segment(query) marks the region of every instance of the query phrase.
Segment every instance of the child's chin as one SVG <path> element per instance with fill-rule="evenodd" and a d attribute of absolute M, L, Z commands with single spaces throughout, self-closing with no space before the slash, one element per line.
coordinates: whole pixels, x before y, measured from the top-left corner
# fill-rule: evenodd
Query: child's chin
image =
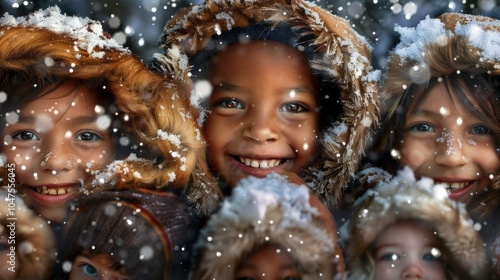
<path fill-rule="evenodd" d="M 39 213 L 41 217 L 51 222 L 55 223 L 59 223 L 64 221 L 66 217 L 66 207 L 58 207 L 55 209 L 44 209 L 41 211 L 35 208 L 35 210 Z"/>

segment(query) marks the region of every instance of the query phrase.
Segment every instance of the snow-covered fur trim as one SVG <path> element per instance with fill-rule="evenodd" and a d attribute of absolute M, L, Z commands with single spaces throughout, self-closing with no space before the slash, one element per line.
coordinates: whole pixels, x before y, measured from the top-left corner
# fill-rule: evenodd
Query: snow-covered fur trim
<path fill-rule="evenodd" d="M 265 244 L 274 244 L 287 249 L 298 264 L 304 280 L 320 278 L 319 274 L 330 275 L 335 267 L 333 254 L 337 246 L 332 237 L 325 228 L 324 222 L 316 217 L 319 215 L 317 208 L 312 207 L 309 201 L 309 190 L 305 185 L 300 186 L 287 182 L 285 178 L 276 174 L 271 174 L 264 178 L 249 177 L 241 180 L 234 189 L 231 196 L 225 199 L 220 210 L 211 216 L 206 226 L 202 231 L 195 246 L 195 266 L 193 270 L 191 279 L 205 279 L 232 280 L 239 263 L 245 257 L 253 250 Z"/>
<path fill-rule="evenodd" d="M 199 113 L 190 106 L 188 99 L 183 97 L 186 88 L 183 81 L 164 76 L 148 69 L 141 60 L 119 45 L 113 40 L 106 37 L 99 22 L 72 16 L 63 15 L 57 6 L 37 11 L 25 17 L 15 18 L 6 14 L 0 21 L 0 87 L 6 86 L 5 77 L 12 75 L 40 81 L 52 76 L 66 78 L 103 80 L 106 87 L 113 95 L 122 122 L 131 138 L 142 144 L 141 149 L 146 152 L 145 158 L 138 158 L 133 155 L 127 158 L 113 162 L 108 169 L 97 173 L 98 179 L 86 188 L 89 193 L 111 185 L 124 189 L 134 188 L 141 186 L 156 188 L 171 187 L 182 190 L 189 200 L 199 212 L 208 214 L 216 209 L 222 195 L 214 178 L 204 175 L 209 173 L 205 157 L 205 146 L 196 120 Z"/>
<path fill-rule="evenodd" d="M 361 280 L 370 278 L 375 268 L 368 266 L 368 256 L 372 253 L 370 247 L 384 230 L 401 220 L 410 220 L 418 222 L 430 228 L 438 237 L 442 241 L 445 257 L 451 268 L 466 274 L 459 274 L 460 279 L 486 279 L 487 267 L 487 260 L 483 242 L 475 228 L 475 224 L 469 217 L 464 205 L 449 198 L 446 189 L 439 185 L 434 185 L 432 179 L 426 178 L 416 181 L 412 171 L 407 167 L 396 175 L 391 182 L 382 183 L 372 190 L 368 190 L 364 195 L 357 200 L 350 220 L 341 227 L 340 236 L 345 245 L 346 262 L 349 279 Z"/>
<path fill-rule="evenodd" d="M 11 266 L 8 262 L 1 265 L 5 270 L 0 273 L 2 277 L 10 278 L 9 275 L 16 275 L 15 279 L 49 279 L 50 273 L 55 260 L 55 242 L 52 230 L 45 220 L 35 215 L 34 211 L 27 207 L 19 196 L 4 189 L 0 189 L 0 231 L 5 239 L 9 238 L 9 236 L 15 236 L 15 244 L 7 241 L 12 239 L 2 241 L 6 248 L 10 253 L 10 246 L 15 247 L 15 259 L 12 266 L 16 272 L 8 271 L 6 267 Z M 9 227 L 14 222 L 15 228 Z M 14 230 L 14 235 L 11 234 Z"/>
<path fill-rule="evenodd" d="M 328 80 L 339 87 L 343 113 L 335 119 L 330 121 L 320 140 L 318 149 L 321 153 L 312 165 L 305 178 L 315 195 L 330 207 L 337 207 L 342 200 L 343 191 L 357 169 L 360 156 L 364 149 L 366 139 L 372 128 L 378 124 L 378 106 L 377 89 L 378 71 L 373 71 L 370 62 L 371 57 L 370 48 L 365 39 L 354 31 L 347 20 L 333 15 L 311 3 L 299 0 L 260 0 L 254 1 L 234 0 L 208 1 L 179 12 L 165 27 L 161 42 L 161 46 L 166 53 L 177 53 L 184 57 L 193 56 L 206 48 L 212 37 L 239 27 L 247 27 L 252 24 L 265 22 L 272 26 L 286 24 L 302 38 L 314 38 L 307 41 L 319 57 L 309 57 L 310 65 L 313 70 L 323 73 Z M 184 64 L 186 68 L 174 75 L 185 76 L 191 66 Z M 199 106 L 196 101 L 192 106 Z M 324 110 L 332 114 L 328 108 Z"/>

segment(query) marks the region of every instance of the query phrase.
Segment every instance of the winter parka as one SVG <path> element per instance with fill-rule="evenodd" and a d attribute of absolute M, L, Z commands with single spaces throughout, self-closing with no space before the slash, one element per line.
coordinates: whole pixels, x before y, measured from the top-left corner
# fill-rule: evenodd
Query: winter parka
<path fill-rule="evenodd" d="M 235 279 L 235 273 L 241 261 L 247 259 L 251 253 L 267 244 L 271 244 L 283 249 L 282 253 L 288 252 L 301 274 L 303 280 L 324 279 L 334 279 L 336 264 L 335 253 L 337 249 L 336 236 L 332 236 L 319 215 L 318 209 L 309 202 L 310 190 L 304 185 L 299 186 L 288 182 L 283 177 L 276 174 L 271 174 L 264 178 L 248 177 L 240 180 L 230 196 L 225 198 L 218 212 L 212 215 L 203 229 L 194 247 L 195 251 L 194 267 L 190 279 L 197 280 L 207 279 L 230 280 Z"/>
<path fill-rule="evenodd" d="M 188 99 L 184 98 L 186 88 L 182 81 L 161 75 L 147 68 L 142 61 L 112 39 L 104 32 L 100 22 L 62 14 L 58 7 L 54 6 L 19 18 L 6 14 L 0 21 L 0 92 L 9 92 L 12 82 L 18 78 L 40 83 L 54 76 L 64 79 L 68 78 L 88 80 L 93 79 L 101 82 L 113 96 L 122 135 L 121 139 L 137 144 L 122 157 L 109 164 L 107 170 L 94 170 L 95 179 L 84 186 L 83 192 L 90 193 L 104 188 L 131 189 L 146 187 L 162 190 L 166 187 L 182 193 L 200 214 L 209 214 L 217 208 L 221 195 L 217 182 L 204 175 L 208 170 L 205 159 L 204 144 L 197 124 L 198 112 L 190 106 Z M 7 108 L 9 102 L 15 102 L 16 97 L 8 95 L 7 100 L 0 105 Z M 3 166 L 1 172 L 4 178 L 8 174 Z"/>
<path fill-rule="evenodd" d="M 170 68 L 172 75 L 183 77 L 196 83 L 198 79 L 198 62 L 202 56 L 206 58 L 220 50 L 218 39 L 223 41 L 227 34 L 241 28 L 251 29 L 258 24 L 265 24 L 279 28 L 285 25 L 295 32 L 299 43 L 291 47 L 304 47 L 312 73 L 320 73 L 322 80 L 320 87 L 321 94 L 340 100 L 340 109 L 331 107 L 325 108 L 327 115 L 318 143 L 318 155 L 303 177 L 306 182 L 313 190 L 314 194 L 328 206 L 334 208 L 342 204 L 343 192 L 355 173 L 369 133 L 378 123 L 378 108 L 377 89 L 378 71 L 374 71 L 370 63 L 370 47 L 364 38 L 354 31 L 347 20 L 336 16 L 311 3 L 299 0 L 261 0 L 253 1 L 233 0 L 213 1 L 209 0 L 180 11 L 166 24 L 160 43 L 167 59 L 162 62 L 167 65 L 171 65 L 173 61 L 181 61 L 178 68 Z M 199 123 L 203 123 L 205 113 L 194 90 L 191 103 L 203 112 Z"/>
<path fill-rule="evenodd" d="M 469 216 L 464 205 L 449 198 L 445 189 L 441 186 L 435 185 L 431 179 L 425 178 L 417 181 L 410 169 L 406 167 L 389 182 L 382 182 L 376 188 L 369 190 L 355 202 L 355 206 L 351 218 L 340 228 L 340 236 L 343 243 L 346 260 L 347 279 L 364 280 L 373 279 L 374 272 L 373 245 L 377 238 L 389 227 L 401 221 L 411 221 L 421 224 L 436 234 L 438 238 L 445 269 L 450 269 L 453 276 L 449 279 L 487 279 L 488 273 L 488 264 L 484 244 L 477 230 L 477 225 Z"/>

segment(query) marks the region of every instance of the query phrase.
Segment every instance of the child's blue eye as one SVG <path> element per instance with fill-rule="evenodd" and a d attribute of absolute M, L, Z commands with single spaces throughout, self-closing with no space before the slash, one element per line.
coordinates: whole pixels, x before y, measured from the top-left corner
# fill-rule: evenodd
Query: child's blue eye
<path fill-rule="evenodd" d="M 220 101 L 215 104 L 217 106 L 221 106 L 225 108 L 234 109 L 244 109 L 244 107 L 242 103 L 236 99 L 234 98 L 229 98 Z"/>
<path fill-rule="evenodd" d="M 478 125 L 476 126 L 475 126 L 470 129 L 470 133 L 472 134 L 483 135 L 490 135 L 491 133 L 491 131 L 489 127 L 482 125 Z"/>
<path fill-rule="evenodd" d="M 13 135 L 13 138 L 19 140 L 26 141 L 30 141 L 39 140 L 39 138 L 36 134 L 36 133 L 29 131 L 21 131 Z"/>
<path fill-rule="evenodd" d="M 92 132 L 90 132 L 86 131 L 78 134 L 75 139 L 79 141 L 93 141 L 100 140 L 103 138 L 96 133 Z"/>
<path fill-rule="evenodd" d="M 85 263 L 81 265 L 82 272 L 86 275 L 92 277 L 97 277 L 97 270 L 94 266 Z"/>
<path fill-rule="evenodd" d="M 431 253 L 426 253 L 422 258 L 423 260 L 433 262 L 438 260 L 438 257 L 435 256 Z"/>
<path fill-rule="evenodd" d="M 286 112 L 297 113 L 307 111 L 306 107 L 298 103 L 286 103 L 288 104 L 284 104 L 280 109 L 281 112 L 285 111 Z"/>
<path fill-rule="evenodd" d="M 416 124 L 409 127 L 408 131 L 417 132 L 436 132 L 436 130 L 431 125 L 423 123 L 418 123 L 420 124 Z"/>
<path fill-rule="evenodd" d="M 401 258 L 398 254 L 394 253 L 387 253 L 389 254 L 385 254 L 380 257 L 380 260 L 389 261 L 395 261 L 401 259 Z"/>

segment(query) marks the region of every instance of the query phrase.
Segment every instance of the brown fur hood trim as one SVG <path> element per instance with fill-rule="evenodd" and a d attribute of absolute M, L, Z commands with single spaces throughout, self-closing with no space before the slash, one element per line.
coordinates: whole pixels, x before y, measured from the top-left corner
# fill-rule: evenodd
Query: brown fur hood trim
<path fill-rule="evenodd" d="M 130 133 L 131 138 L 141 143 L 145 156 L 138 158 L 132 155 L 125 159 L 116 161 L 109 165 L 109 169 L 97 172 L 95 181 L 87 190 L 91 192 L 96 190 L 96 185 L 101 187 L 115 185 L 119 188 L 130 189 L 141 187 L 162 188 L 167 186 L 183 190 L 189 200 L 200 212 L 209 213 L 215 209 L 221 196 L 218 186 L 214 180 L 203 175 L 209 171 L 206 165 L 204 144 L 196 121 L 198 114 L 183 96 L 185 89 L 184 82 L 163 76 L 148 69 L 138 58 L 106 36 L 99 22 L 81 18 L 63 15 L 58 7 L 51 7 L 45 10 L 40 10 L 25 17 L 15 18 L 7 14 L 0 20 L 0 86 L 6 75 L 13 74 L 41 79 L 55 75 L 61 77 L 103 80 L 107 88 L 114 93 L 114 97 L 121 121 L 126 128 L 125 134 Z"/>
<path fill-rule="evenodd" d="M 318 150 L 322 152 L 309 171 L 307 182 L 313 189 L 316 196 L 329 206 L 335 207 L 341 202 L 343 190 L 351 179 L 357 168 L 360 155 L 364 148 L 366 139 L 370 131 L 378 122 L 377 82 L 379 73 L 373 70 L 370 64 L 370 48 L 363 37 L 356 33 L 345 19 L 337 17 L 314 5 L 300 0 L 260 0 L 254 1 L 232 0 L 212 1 L 208 0 L 203 4 L 194 6 L 177 14 L 165 27 L 161 43 L 165 52 L 191 56 L 204 49 L 213 35 L 239 27 L 245 27 L 254 22 L 267 22 L 273 25 L 285 23 L 295 30 L 306 30 L 298 36 L 313 36 L 310 44 L 321 58 L 309 60 L 311 68 L 326 74 L 328 80 L 338 85 L 340 89 L 340 96 L 343 112 L 337 119 L 332 121 L 321 137 Z M 177 75 L 186 75 L 190 65 L 184 64 L 185 68 L 177 69 Z"/>
<path fill-rule="evenodd" d="M 401 96 L 405 90 L 407 85 L 421 81 L 426 81 L 431 77 L 445 76 L 457 71 L 473 74 L 491 73 L 493 75 L 500 75 L 500 54 L 497 49 L 489 46 L 499 44 L 500 21 L 492 18 L 482 16 L 453 13 L 446 13 L 435 19 L 427 18 L 423 20 L 413 29 L 401 27 L 395 27 L 401 35 L 401 41 L 391 53 L 389 71 L 386 78 L 390 83 L 384 84 L 381 96 L 384 100 Z M 449 46 L 453 46 L 451 54 L 448 50 Z M 448 56 L 447 58 L 439 58 L 443 55 Z M 485 44 L 486 40 L 490 44 Z M 450 66 L 452 60 L 454 64 Z"/>
<path fill-rule="evenodd" d="M 483 242 L 475 228 L 475 224 L 468 215 L 463 204 L 449 199 L 446 190 L 438 185 L 434 185 L 432 179 L 426 178 L 416 181 L 412 171 L 406 166 L 391 182 L 379 184 L 374 190 L 368 190 L 361 198 L 356 201 L 355 208 L 350 220 L 341 227 L 340 233 L 341 239 L 345 242 L 347 270 L 351 272 L 350 279 L 369 279 L 370 271 L 366 266 L 371 244 L 377 239 L 379 234 L 399 220 L 414 220 L 428 227 L 435 232 L 443 244 L 444 254 L 447 262 L 452 264 L 452 267 L 462 267 L 461 272 L 469 276 L 461 275 L 462 279 L 484 279 L 487 266 L 487 261 Z"/>
<path fill-rule="evenodd" d="M 323 222 L 317 218 L 318 210 L 309 203 L 309 189 L 305 186 L 300 186 L 286 182 L 284 178 L 275 174 L 271 174 L 263 178 L 249 177 L 241 180 L 239 184 L 233 190 L 231 197 L 226 198 L 220 210 L 211 216 L 206 226 L 202 231 L 195 246 L 196 260 L 191 279 L 203 279 L 232 280 L 239 263 L 250 253 L 262 245 L 273 244 L 288 250 L 303 273 L 303 280 L 321 279 L 320 274 L 330 275 L 335 266 L 332 254 L 337 246 L 325 228 Z"/>
<path fill-rule="evenodd" d="M 50 273 L 56 257 L 55 246 L 55 238 L 52 230 L 45 220 L 35 215 L 34 211 L 27 207 L 19 196 L 4 189 L 0 189 L 0 231 L 4 239 L 2 241 L 9 253 L 11 246 L 15 247 L 15 255 L 14 266 L 15 272 L 7 271 L 6 267 L 12 265 L 3 263 L 1 267 L 5 269 L 0 275 L 4 276 L 11 275 L 17 275 L 16 279 L 49 279 Z M 15 237 L 15 243 L 10 243 L 14 239 L 9 239 L 10 235 Z M 7 226 L 14 224 L 15 228 Z"/>

